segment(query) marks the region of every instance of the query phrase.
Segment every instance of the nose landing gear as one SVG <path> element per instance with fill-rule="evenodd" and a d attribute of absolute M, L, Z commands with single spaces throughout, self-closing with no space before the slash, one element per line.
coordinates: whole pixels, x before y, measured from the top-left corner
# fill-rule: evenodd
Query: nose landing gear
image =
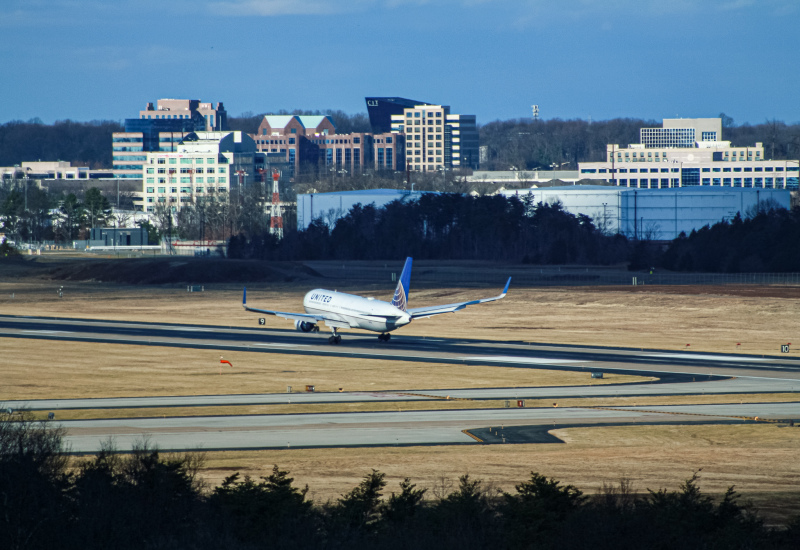
<path fill-rule="evenodd" d="M 337 334 L 336 328 L 332 328 L 333 335 L 329 337 L 328 342 L 329 340 L 329 344 L 337 345 L 341 343 L 341 338 L 342 337 Z"/>
<path fill-rule="evenodd" d="M 391 337 L 390 333 L 383 333 L 378 336 L 379 341 L 386 342 L 388 342 L 389 341 Z"/>

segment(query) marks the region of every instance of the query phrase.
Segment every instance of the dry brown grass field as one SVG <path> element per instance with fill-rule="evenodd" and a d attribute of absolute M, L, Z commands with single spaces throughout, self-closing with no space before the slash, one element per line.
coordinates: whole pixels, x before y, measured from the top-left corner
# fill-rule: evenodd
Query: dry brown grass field
<path fill-rule="evenodd" d="M 431 389 L 609 384 L 649 380 L 653 378 L 608 374 L 602 379 L 593 379 L 586 373 L 581 373 L 488 366 L 449 365 L 409 362 L 386 362 L 375 359 L 325 357 L 249 352 L 236 352 L 114 344 L 104 344 L 0 337 L 0 346 L 7 351 L 0 391 L 0 400 L 168 395 L 192 395 L 266 393 L 284 393 L 289 385 L 297 392 L 311 383 L 317 392 L 356 391 L 417 391 Z M 220 364 L 220 355 L 231 361 L 232 367 Z"/>
<path fill-rule="evenodd" d="M 573 484 L 590 493 L 628 476 L 639 490 L 673 487 L 702 467 L 701 488 L 719 493 L 732 484 L 766 511 L 780 503 L 781 514 L 800 511 L 796 496 L 800 477 L 800 429 L 748 424 L 744 425 L 660 427 L 646 426 L 557 430 L 565 444 L 336 449 L 300 449 L 207 454 L 205 477 L 212 486 L 236 470 L 259 477 L 275 463 L 288 470 L 320 500 L 334 498 L 353 487 L 371 467 L 387 473 L 391 492 L 402 477 L 409 476 L 421 486 L 432 488 L 465 472 L 509 491 L 533 470 Z M 281 392 L 289 385 L 315 384 L 318 391 L 411 389 L 589 383 L 585 375 L 499 367 L 433 365 L 269 354 L 222 352 L 235 365 L 219 373 L 219 352 L 180 349 L 0 338 L 4 360 L 0 399 L 56 397 Z M 396 334 L 676 350 L 731 353 L 779 355 L 779 345 L 798 340 L 800 288 L 740 286 L 519 288 L 512 285 L 506 300 L 427 320 L 418 320 Z M 202 324 L 257 328 L 257 316 L 241 309 L 241 285 L 210 284 L 200 293 L 187 293 L 184 285 L 140 286 L 90 282 L 61 282 L 42 277 L 5 276 L 0 264 L 0 313 L 4 314 Z M 248 303 L 258 307 L 299 311 L 305 291 L 322 283 L 301 281 L 293 283 L 248 283 Z M 497 288 L 416 289 L 412 278 L 411 305 L 419 306 L 492 295 Z M 336 289 L 389 299 L 394 286 L 337 284 Z M 292 328 L 287 321 L 268 317 L 268 327 Z M 725 396 L 729 400 L 769 400 L 761 396 Z M 710 402 L 707 396 L 668 402 Z M 632 404 L 624 401 L 596 401 L 599 405 Z M 206 414 L 201 408 L 181 414 Z M 773 396 L 777 400 L 791 400 L 793 396 Z M 64 285 L 63 299 L 55 291 Z M 451 406 L 438 402 L 430 407 Z M 624 381 L 608 377 L 605 382 Z"/>

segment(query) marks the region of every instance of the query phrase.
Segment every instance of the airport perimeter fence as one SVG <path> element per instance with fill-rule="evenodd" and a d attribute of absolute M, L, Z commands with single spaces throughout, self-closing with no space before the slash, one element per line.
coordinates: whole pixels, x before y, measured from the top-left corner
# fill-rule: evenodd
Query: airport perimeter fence
<path fill-rule="evenodd" d="M 496 267 L 457 265 L 429 266 L 414 266 L 410 286 L 425 284 L 440 286 L 495 286 L 502 287 L 508 277 L 512 276 L 512 284 L 523 286 L 603 286 L 680 285 L 769 285 L 800 286 L 800 273 L 685 273 L 613 270 L 602 268 L 500 266 Z M 366 263 L 346 264 L 327 262 L 307 262 L 309 266 L 324 277 L 362 283 L 396 284 L 402 265 L 393 268 Z"/>

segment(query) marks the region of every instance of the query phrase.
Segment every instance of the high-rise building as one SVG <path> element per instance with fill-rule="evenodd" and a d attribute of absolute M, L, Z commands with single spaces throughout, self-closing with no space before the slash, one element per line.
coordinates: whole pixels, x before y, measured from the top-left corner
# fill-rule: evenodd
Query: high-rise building
<path fill-rule="evenodd" d="M 450 129 L 451 143 L 451 158 L 452 168 L 457 169 L 459 168 L 477 170 L 479 166 L 479 136 L 476 119 L 476 115 L 470 115 L 448 114 L 446 122 Z"/>
<path fill-rule="evenodd" d="M 401 115 L 406 108 L 412 108 L 418 105 L 428 105 L 428 103 L 410 99 L 398 97 L 365 97 L 372 132 L 378 134 L 391 132 L 392 128 L 392 115 Z"/>
<path fill-rule="evenodd" d="M 425 104 L 404 108 L 403 113 L 391 115 L 392 131 L 406 136 L 406 162 L 411 170 L 417 171 L 430 172 L 459 169 L 478 169 L 479 149 L 478 134 L 475 115 L 450 114 L 450 106 Z"/>
<path fill-rule="evenodd" d="M 146 109 L 139 112 L 139 118 L 125 119 L 125 132 L 117 132 L 112 135 L 112 153 L 113 173 L 116 178 L 140 178 L 147 152 L 166 151 L 174 151 L 177 144 L 188 134 L 195 131 L 227 131 L 227 114 L 221 102 L 214 108 L 211 103 L 202 103 L 198 100 L 168 99 L 159 99 L 155 108 L 152 103 L 148 103 Z"/>

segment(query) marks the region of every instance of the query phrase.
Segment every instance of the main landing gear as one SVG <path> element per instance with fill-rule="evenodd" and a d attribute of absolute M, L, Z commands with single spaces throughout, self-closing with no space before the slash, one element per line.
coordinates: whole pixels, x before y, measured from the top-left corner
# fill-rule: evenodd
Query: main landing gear
<path fill-rule="evenodd" d="M 386 342 L 387 342 L 390 340 L 391 336 L 391 334 L 389 333 L 383 333 L 378 336 L 379 341 Z"/>
<path fill-rule="evenodd" d="M 332 328 L 333 335 L 329 337 L 328 342 L 329 340 L 329 344 L 333 344 L 337 345 L 341 343 L 341 336 L 337 335 L 336 328 Z"/>

